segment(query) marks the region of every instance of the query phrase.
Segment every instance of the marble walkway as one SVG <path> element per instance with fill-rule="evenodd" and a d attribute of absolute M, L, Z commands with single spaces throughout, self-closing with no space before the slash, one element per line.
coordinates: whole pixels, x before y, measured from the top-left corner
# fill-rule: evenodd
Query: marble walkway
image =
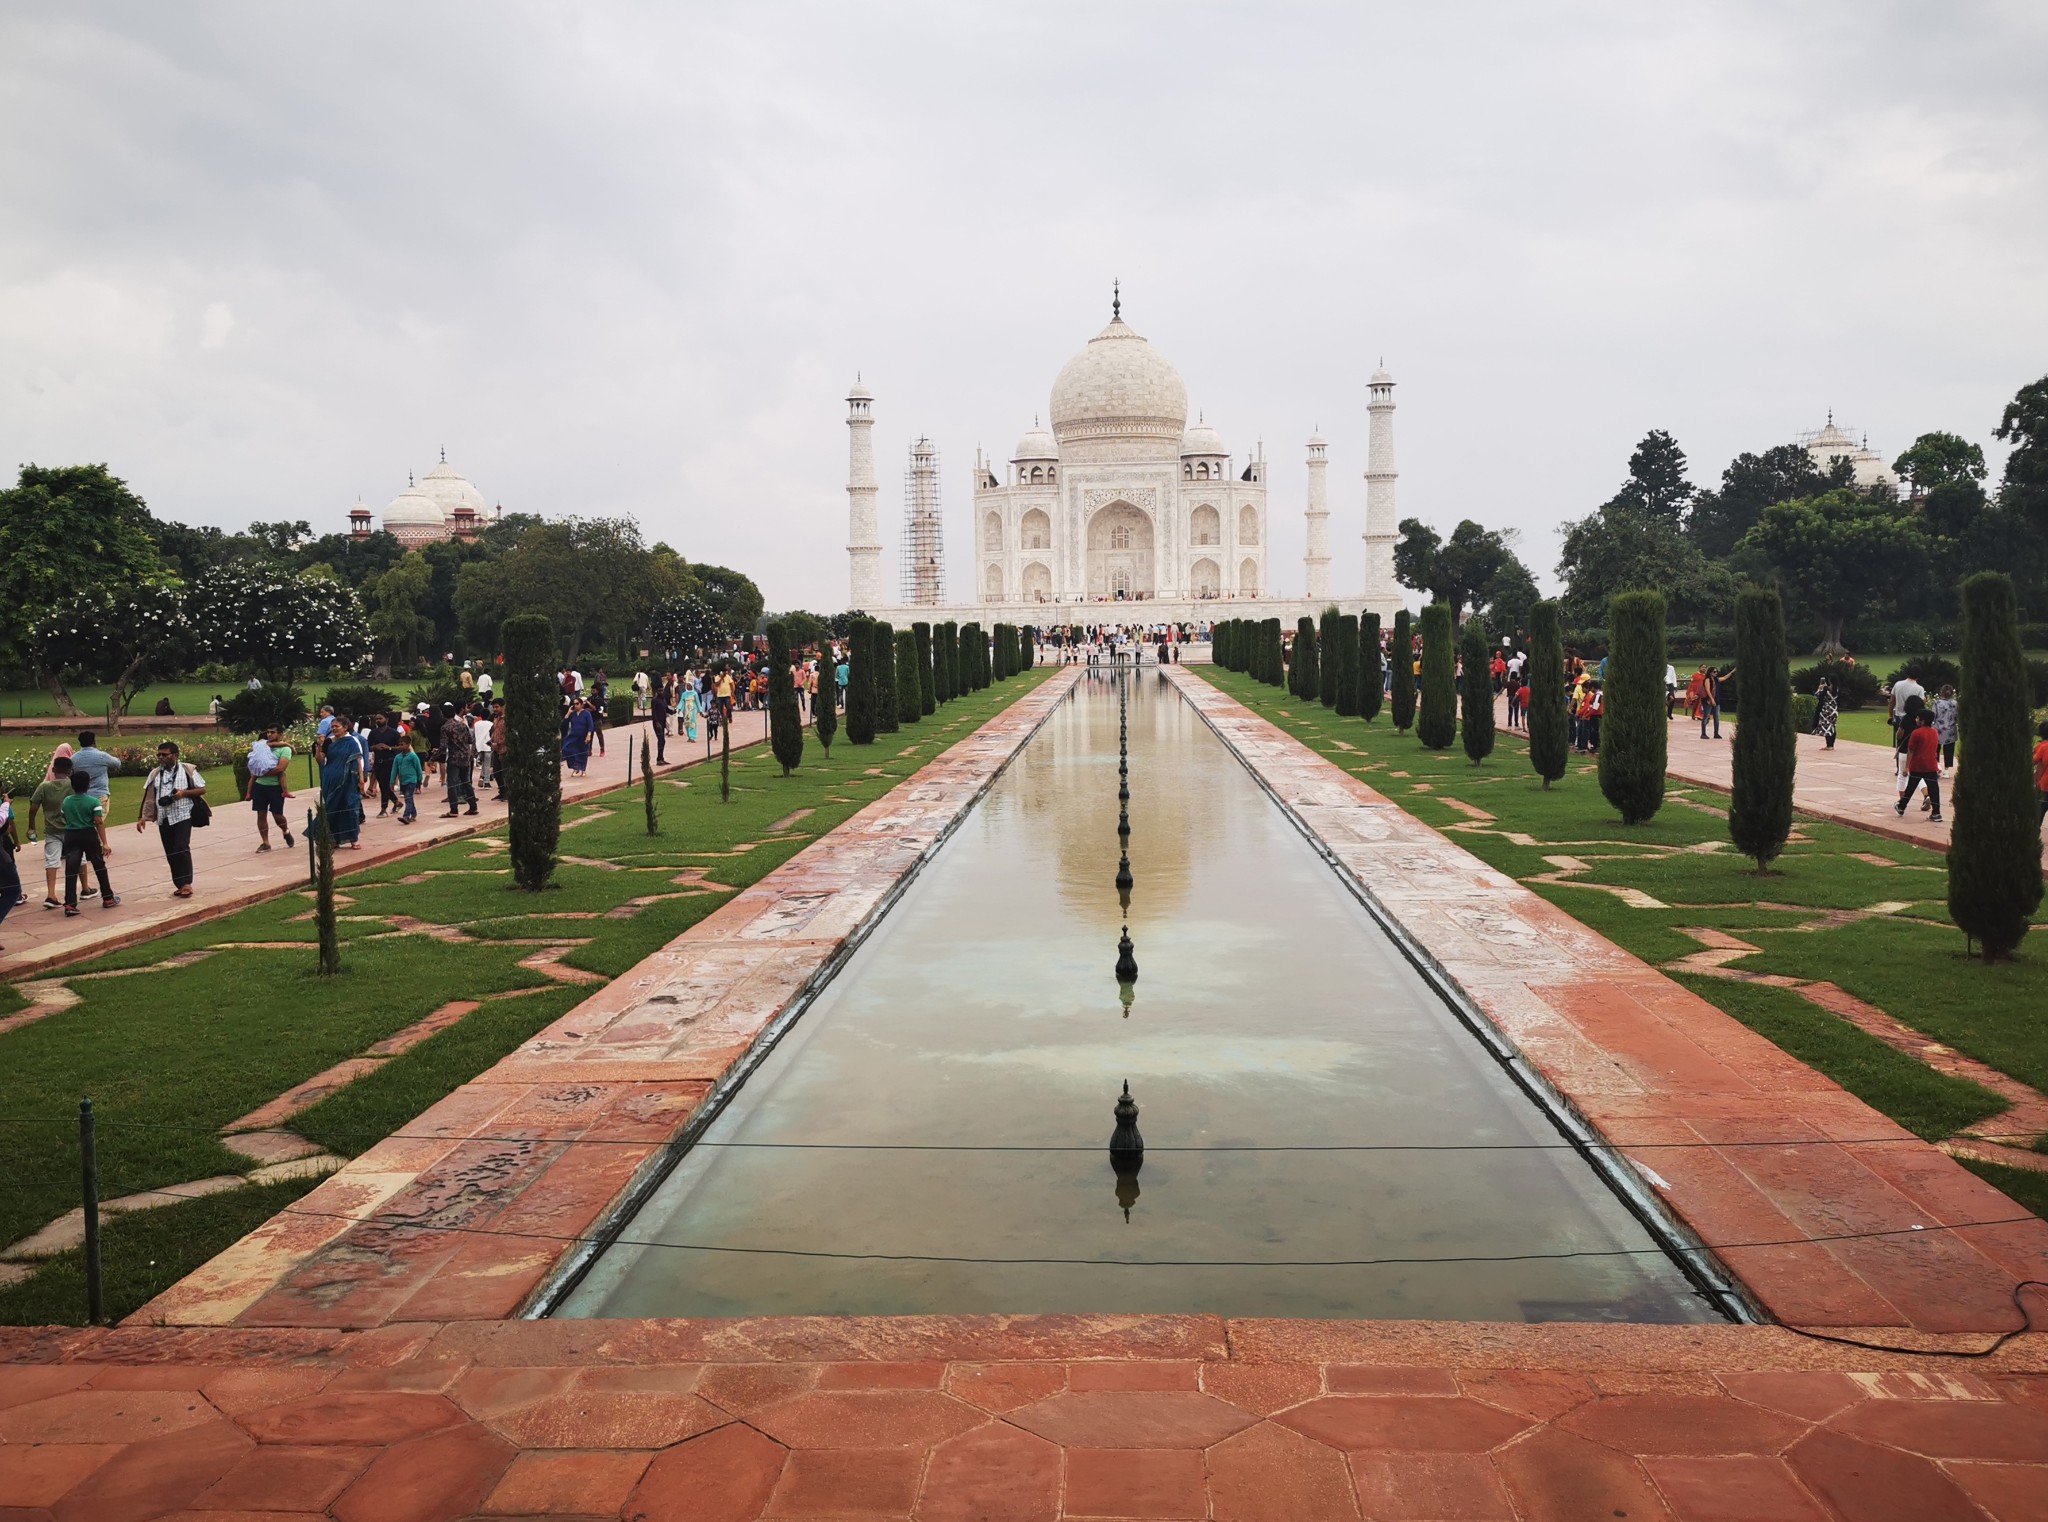
<path fill-rule="evenodd" d="M 286 807 L 298 848 L 285 849 L 273 829 L 273 850 L 261 853 L 249 804 L 233 800 L 233 775 L 218 771 L 207 777 L 214 804 L 213 824 L 193 833 L 195 895 L 178 900 L 154 831 L 136 832 L 133 818 L 111 821 L 109 869 L 121 904 L 111 912 L 86 899 L 77 918 L 41 908 L 44 892 L 42 845 L 25 845 L 16 858 L 28 900 L 14 909 L 0 928 L 0 979 L 12 979 L 98 955 L 222 915 L 304 885 L 309 865 L 301 830 L 313 797 L 295 764 L 295 797 Z M 410 827 L 369 814 L 362 832 L 363 850 L 337 852 L 337 873 L 351 872 L 394 860 L 440 843 L 494 827 L 504 820 L 504 806 L 482 792 L 479 815 L 447 819 L 443 792 L 429 787 L 418 794 L 420 818 Z M 570 801 L 620 786 L 626 779 L 629 748 L 636 777 L 643 724 L 608 733 L 607 754 L 593 757 L 583 779 L 563 773 L 563 798 Z M 757 711 L 736 715 L 732 744 L 736 750 L 765 739 L 766 714 Z M 707 760 L 701 732 L 695 747 L 673 736 L 667 748 L 672 770 Z"/>

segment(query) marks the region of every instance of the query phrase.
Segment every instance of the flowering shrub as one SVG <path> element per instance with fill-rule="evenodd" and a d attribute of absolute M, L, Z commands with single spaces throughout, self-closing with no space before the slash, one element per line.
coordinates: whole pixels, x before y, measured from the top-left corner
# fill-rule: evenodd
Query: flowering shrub
<path fill-rule="evenodd" d="M 43 779 L 47 762 L 20 755 L 0 755 L 0 791 L 9 796 L 21 796 L 31 792 Z"/>

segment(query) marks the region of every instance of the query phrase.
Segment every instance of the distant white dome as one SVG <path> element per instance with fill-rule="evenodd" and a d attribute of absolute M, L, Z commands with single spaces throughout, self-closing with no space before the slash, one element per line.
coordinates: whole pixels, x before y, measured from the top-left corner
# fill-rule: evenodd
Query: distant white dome
<path fill-rule="evenodd" d="M 1183 456 L 1225 456 L 1228 451 L 1218 431 L 1204 422 L 1199 422 L 1193 427 L 1188 429 L 1184 438 L 1181 451 Z"/>
<path fill-rule="evenodd" d="M 1326 439 L 1318 431 L 1312 433 L 1307 442 L 1308 446 L 1312 448 L 1321 447 L 1326 447 Z"/>
<path fill-rule="evenodd" d="M 1057 443 L 1052 434 L 1041 427 L 1035 426 L 1021 437 L 1011 457 L 1014 462 L 1041 460 L 1057 460 L 1059 452 Z"/>
<path fill-rule="evenodd" d="M 446 524 L 446 516 L 440 504 L 419 485 L 410 486 L 387 506 L 382 515 L 383 526 L 388 530 L 403 526 L 444 528 Z"/>
<path fill-rule="evenodd" d="M 1374 372 L 1369 381 L 1369 385 L 1392 385 L 1394 380 L 1390 373 L 1383 366 Z"/>
<path fill-rule="evenodd" d="M 859 399 L 872 400 L 874 394 L 860 381 L 859 376 L 850 388 L 846 397 L 850 401 Z"/>
<path fill-rule="evenodd" d="M 445 457 L 419 484 L 417 490 L 423 493 L 437 505 L 444 521 L 452 519 L 458 508 L 467 507 L 479 520 L 488 517 L 488 505 L 478 490 L 447 463 Z"/>
<path fill-rule="evenodd" d="M 1144 339 L 1117 317 L 1064 366 L 1053 384 L 1050 413 L 1052 429 L 1064 453 L 1071 440 L 1098 438 L 1165 440 L 1176 449 L 1185 430 L 1186 388 L 1176 368 Z"/>

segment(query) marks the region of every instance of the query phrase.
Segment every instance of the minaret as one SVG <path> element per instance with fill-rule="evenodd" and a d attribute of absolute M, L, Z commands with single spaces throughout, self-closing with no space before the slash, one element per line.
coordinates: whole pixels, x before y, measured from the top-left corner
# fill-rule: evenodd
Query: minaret
<path fill-rule="evenodd" d="M 1311 435 L 1307 445 L 1308 490 L 1305 513 L 1306 537 L 1304 596 L 1312 600 L 1328 598 L 1329 592 L 1329 552 L 1326 441 L 1317 430 Z"/>
<path fill-rule="evenodd" d="M 1396 468 L 1393 435 L 1394 381 L 1382 362 L 1369 381 L 1369 430 L 1365 540 L 1366 546 L 1366 609 L 1389 614 L 1398 608 L 1402 598 L 1394 576 L 1393 554 L 1396 537 Z"/>
<path fill-rule="evenodd" d="M 883 603 L 882 560 L 872 448 L 872 394 L 857 377 L 848 394 L 849 462 L 848 494 L 849 526 L 849 609 L 866 611 Z"/>

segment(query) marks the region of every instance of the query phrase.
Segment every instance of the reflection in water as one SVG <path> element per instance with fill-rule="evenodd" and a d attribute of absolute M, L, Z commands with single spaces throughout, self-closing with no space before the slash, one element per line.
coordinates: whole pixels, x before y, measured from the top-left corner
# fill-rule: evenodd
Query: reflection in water
<path fill-rule="evenodd" d="M 1139 1112 L 1127 1080 L 1114 1110 L 1115 1126 L 1109 1146 L 1111 1165 L 1117 1181 L 1115 1194 L 1127 1224 L 1130 1220 L 1131 1208 L 1140 1196 L 1138 1177 L 1144 1163 L 1144 1144 L 1136 1124 Z"/>
<path fill-rule="evenodd" d="M 1712 1320 L 1673 1264 L 1401 956 L 1336 876 L 1174 690 L 1137 682 L 1128 691 L 1128 741 L 1146 886 L 1125 920 L 1102 860 L 1116 820 L 1117 694 L 1098 677 L 1062 705 L 626 1229 L 626 1242 L 603 1255 L 562 1311 L 583 1316 L 1093 1312 L 1202 1312 L 1239 1316 L 1524 1319 Z M 1146 1211 L 1100 1210 L 1103 1095 L 1124 1078 L 1147 1098 Z M 1100 951 L 1120 926 L 1147 945 L 1145 1020 L 1106 1018 Z"/>

